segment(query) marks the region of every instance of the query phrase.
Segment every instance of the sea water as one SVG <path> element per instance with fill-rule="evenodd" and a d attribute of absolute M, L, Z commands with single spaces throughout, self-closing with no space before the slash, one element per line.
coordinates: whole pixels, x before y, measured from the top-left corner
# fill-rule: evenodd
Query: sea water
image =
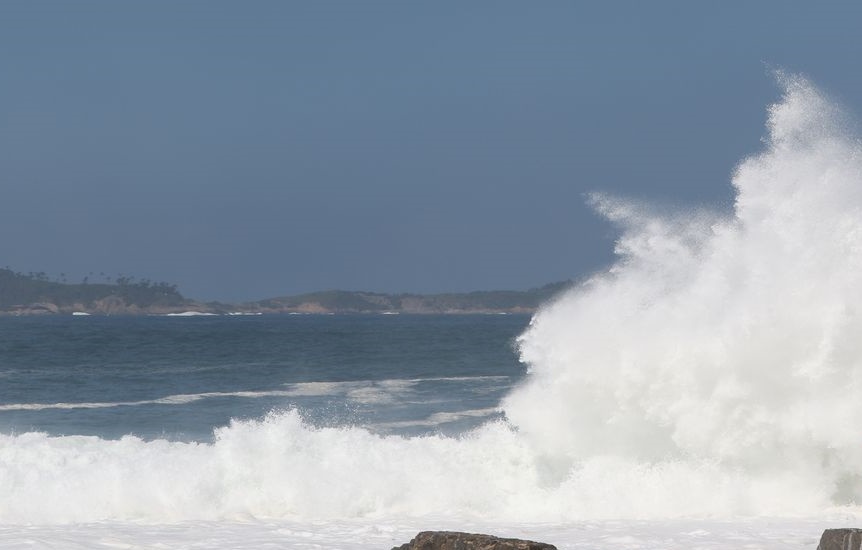
<path fill-rule="evenodd" d="M 770 108 L 763 150 L 742 161 L 731 175 L 737 198 L 731 211 L 672 210 L 600 195 L 591 198 L 596 208 L 620 227 L 616 262 L 547 303 L 535 316 L 300 316 L 144 318 L 11 318 L 0 321 L 0 548 L 391 548 L 425 529 L 457 529 L 544 540 L 563 548 L 815 548 L 822 529 L 856 523 L 862 498 L 862 150 L 852 119 L 801 76 L 778 75 L 785 95 Z"/>
<path fill-rule="evenodd" d="M 54 436 L 81 435 L 112 439 L 133 435 L 143 440 L 214 443 L 215 429 L 232 424 L 293 415 L 313 427 L 360 427 L 381 435 L 458 434 L 500 416 L 499 401 L 525 373 L 515 354 L 515 338 L 529 323 L 525 315 L 438 316 L 380 315 L 273 315 L 261 316 L 141 317 L 60 317 L 0 318 L 0 430 L 6 433 L 41 432 Z"/>

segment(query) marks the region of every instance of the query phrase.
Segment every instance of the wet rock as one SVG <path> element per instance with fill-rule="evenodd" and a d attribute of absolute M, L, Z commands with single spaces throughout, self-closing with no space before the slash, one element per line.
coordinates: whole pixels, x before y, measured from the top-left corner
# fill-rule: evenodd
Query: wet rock
<path fill-rule="evenodd" d="M 458 532 L 436 531 L 421 532 L 410 542 L 394 548 L 392 550 L 557 550 L 554 545 L 526 540 L 500 538 L 489 535 Z"/>
<path fill-rule="evenodd" d="M 826 529 L 823 533 L 819 544 L 816 550 L 862 550 L 862 529 L 852 528 L 842 528 L 838 529 Z"/>

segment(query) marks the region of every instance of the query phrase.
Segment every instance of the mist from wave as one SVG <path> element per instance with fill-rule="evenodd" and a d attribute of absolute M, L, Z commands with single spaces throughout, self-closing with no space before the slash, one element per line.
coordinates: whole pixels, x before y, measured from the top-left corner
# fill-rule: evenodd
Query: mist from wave
<path fill-rule="evenodd" d="M 801 76 L 778 74 L 785 93 L 782 101 L 770 107 L 765 151 L 740 163 L 732 180 L 737 196 L 731 215 L 705 211 L 657 213 L 647 205 L 596 195 L 595 206 L 623 230 L 615 250 L 619 258 L 609 273 L 598 275 L 538 314 L 520 340 L 522 359 L 531 366 L 527 383 L 505 399 L 507 415 L 547 467 L 548 477 L 564 482 L 609 459 L 652 471 L 654 483 L 668 491 L 682 481 L 657 473 L 664 469 L 686 469 L 703 491 L 721 491 L 728 475 L 739 476 L 752 488 L 726 501 L 727 511 L 778 512 L 764 498 L 769 494 L 786 500 L 788 510 L 800 511 L 862 501 L 862 440 L 859 429 L 862 418 L 862 338 L 862 147 L 849 118 L 817 88 Z M 711 506 L 697 503 L 692 511 L 713 512 Z M 617 466 L 600 468 L 610 474 Z"/>

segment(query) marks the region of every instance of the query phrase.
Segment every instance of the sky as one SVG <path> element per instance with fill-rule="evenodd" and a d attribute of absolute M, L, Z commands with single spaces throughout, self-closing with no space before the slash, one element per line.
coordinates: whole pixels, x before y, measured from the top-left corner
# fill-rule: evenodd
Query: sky
<path fill-rule="evenodd" d="M 0 5 L 0 265 L 22 272 L 42 272 L 74 282 L 123 275 L 177 284 L 184 296 L 202 300 L 243 301 L 328 289 L 434 293 L 494 289 L 525 289 L 584 276 L 612 262 L 615 229 L 591 210 L 585 195 L 595 191 L 684 208 L 702 206 L 729 209 L 734 198 L 730 180 L 736 164 L 761 149 L 767 106 L 780 98 L 773 69 L 802 73 L 857 115 L 862 113 L 861 33 L 862 3 L 781 1 L 731 2 L 286 1 L 149 1 L 145 2 L 4 0 Z"/>

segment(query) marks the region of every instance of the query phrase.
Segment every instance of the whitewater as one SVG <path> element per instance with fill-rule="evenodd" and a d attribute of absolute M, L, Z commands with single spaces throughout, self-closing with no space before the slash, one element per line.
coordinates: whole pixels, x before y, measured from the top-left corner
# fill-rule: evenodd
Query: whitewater
<path fill-rule="evenodd" d="M 389 548 L 407 541 L 420 529 L 457 529 L 536 539 L 565 548 L 815 548 L 823 528 L 858 525 L 862 492 L 862 276 L 862 146 L 851 118 L 804 77 L 780 74 L 783 98 L 769 109 L 763 151 L 741 161 L 731 177 L 736 196 L 732 211 L 669 208 L 595 194 L 591 204 L 620 229 L 614 265 L 572 288 L 538 311 L 516 342 L 526 374 L 513 379 L 492 408 L 483 403 L 431 414 L 428 425 L 438 425 L 454 417 L 481 420 L 456 433 L 393 433 L 367 423 L 314 421 L 300 408 L 274 408 L 266 415 L 236 418 L 214 429 L 210 438 L 66 435 L 37 431 L 0 433 L 0 548 Z M 0 413 L 186 404 L 232 396 L 283 398 L 336 391 L 336 397 L 371 395 L 370 408 L 413 394 L 425 378 L 390 377 L 387 382 L 351 382 L 338 388 L 300 385 L 251 391 L 233 388 L 112 400 L 100 398 L 33 403 L 2 402 Z M 488 395 L 499 389 L 500 378 L 487 371 L 471 383 Z M 433 384 L 463 383 L 459 376 L 442 377 Z M 453 390 L 440 384 L 438 397 Z"/>

